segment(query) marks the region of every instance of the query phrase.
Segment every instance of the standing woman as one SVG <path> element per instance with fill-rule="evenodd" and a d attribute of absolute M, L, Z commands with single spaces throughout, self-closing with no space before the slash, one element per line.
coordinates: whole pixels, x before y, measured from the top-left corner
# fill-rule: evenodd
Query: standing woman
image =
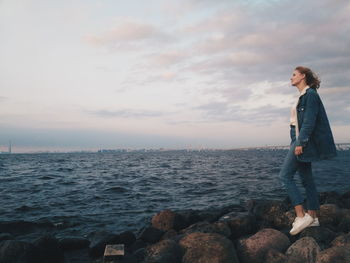
<path fill-rule="evenodd" d="M 319 202 L 317 190 L 313 179 L 311 162 L 330 158 L 336 156 L 336 149 L 332 133 L 324 107 L 317 91 L 320 85 L 320 79 L 308 68 L 299 66 L 294 69 L 291 79 L 291 85 L 297 87 L 300 93 L 299 97 L 291 111 L 290 128 L 291 142 L 290 149 L 284 161 L 279 175 L 283 185 L 286 189 L 288 194 L 295 209 L 296 215 L 290 234 L 296 235 L 308 226 L 319 226 L 319 223 L 316 212 L 319 208 Z M 297 187 L 293 178 L 297 170 L 301 179 L 303 185 L 306 191 L 306 210 L 304 210 L 303 205 L 304 200 Z"/>

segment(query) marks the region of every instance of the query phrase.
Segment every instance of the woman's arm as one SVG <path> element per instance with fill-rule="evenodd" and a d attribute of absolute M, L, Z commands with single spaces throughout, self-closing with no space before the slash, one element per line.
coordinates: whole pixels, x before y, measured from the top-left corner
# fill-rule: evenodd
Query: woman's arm
<path fill-rule="evenodd" d="M 312 90 L 305 94 L 306 98 L 305 109 L 303 119 L 300 126 L 300 130 L 299 135 L 297 139 L 296 146 L 300 146 L 305 147 L 310 139 L 310 137 L 314 129 L 316 123 L 317 115 L 319 110 L 320 100 L 319 96 L 316 91 Z"/>

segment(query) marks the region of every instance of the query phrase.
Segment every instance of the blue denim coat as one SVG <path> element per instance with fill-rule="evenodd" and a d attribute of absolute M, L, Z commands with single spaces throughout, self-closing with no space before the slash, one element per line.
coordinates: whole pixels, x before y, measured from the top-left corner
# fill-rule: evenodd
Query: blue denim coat
<path fill-rule="evenodd" d="M 315 89 L 309 88 L 304 95 L 300 96 L 297 106 L 297 115 L 299 130 L 299 135 L 296 142 L 296 146 L 303 146 L 303 153 L 297 157 L 299 161 L 309 162 L 332 158 L 337 155 L 334 140 L 325 109 L 319 95 Z"/>

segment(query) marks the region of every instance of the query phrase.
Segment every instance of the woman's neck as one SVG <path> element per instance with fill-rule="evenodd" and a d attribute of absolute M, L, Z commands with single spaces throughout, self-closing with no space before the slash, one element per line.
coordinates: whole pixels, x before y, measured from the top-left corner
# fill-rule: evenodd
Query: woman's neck
<path fill-rule="evenodd" d="M 301 84 L 297 85 L 297 87 L 299 91 L 299 92 L 303 92 L 301 91 L 308 85 L 305 83 L 299 83 Z"/>

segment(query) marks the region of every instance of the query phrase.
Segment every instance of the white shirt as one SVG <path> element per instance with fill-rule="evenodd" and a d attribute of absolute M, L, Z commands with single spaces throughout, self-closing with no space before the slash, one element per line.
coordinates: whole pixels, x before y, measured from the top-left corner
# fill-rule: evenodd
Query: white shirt
<path fill-rule="evenodd" d="M 306 86 L 300 93 L 296 101 L 293 105 L 291 109 L 290 124 L 296 127 L 296 137 L 298 137 L 299 133 L 298 123 L 297 118 L 297 113 L 296 108 L 299 101 L 299 98 L 306 93 L 307 89 L 311 87 L 307 86 Z"/>

